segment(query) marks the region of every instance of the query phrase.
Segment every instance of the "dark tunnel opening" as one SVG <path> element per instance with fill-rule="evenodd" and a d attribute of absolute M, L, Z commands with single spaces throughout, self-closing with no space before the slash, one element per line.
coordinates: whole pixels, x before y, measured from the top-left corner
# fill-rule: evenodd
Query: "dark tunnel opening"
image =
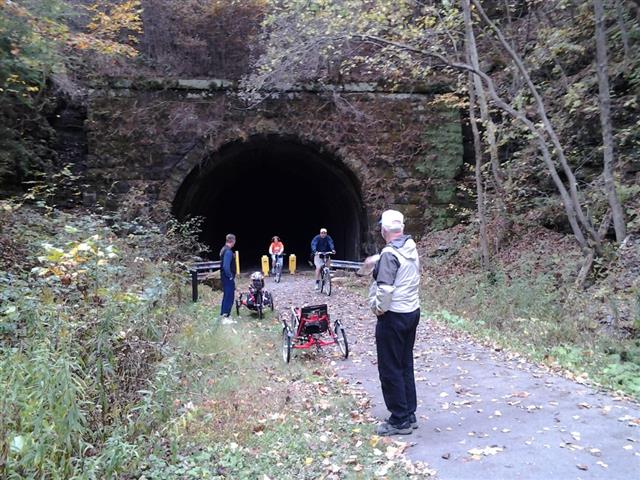
<path fill-rule="evenodd" d="M 241 263 L 245 268 L 259 265 L 260 257 L 266 254 L 273 234 L 281 237 L 287 254 L 296 254 L 299 266 L 304 266 L 309 256 L 311 240 L 323 226 L 336 243 L 336 258 L 354 260 L 361 259 L 361 245 L 366 226 L 366 220 L 357 181 L 352 173 L 333 155 L 315 146 L 280 136 L 260 136 L 226 145 L 190 173 L 181 186 L 174 201 L 174 214 L 180 219 L 196 216 L 204 217 L 201 240 L 212 248 L 209 257 L 216 260 L 227 233 L 234 233 L 237 237 L 236 249 L 240 252 Z"/>

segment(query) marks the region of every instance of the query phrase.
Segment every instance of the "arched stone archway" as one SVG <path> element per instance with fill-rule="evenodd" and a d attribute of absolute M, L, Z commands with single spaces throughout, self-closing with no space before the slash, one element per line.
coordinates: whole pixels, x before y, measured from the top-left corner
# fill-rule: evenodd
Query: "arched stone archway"
<path fill-rule="evenodd" d="M 256 135 L 244 140 L 233 141 L 224 145 L 191 171 L 183 181 L 173 201 L 173 212 L 180 220 L 190 216 L 201 216 L 205 218 L 201 239 L 211 247 L 213 258 L 224 242 L 225 233 L 233 232 L 238 236 L 238 248 L 242 253 L 243 264 L 257 265 L 261 255 L 265 254 L 272 236 L 279 235 L 285 244 L 288 253 L 295 253 L 302 262 L 307 259 L 311 239 L 321 227 L 326 227 L 336 244 L 337 258 L 361 259 L 367 230 L 367 217 L 363 204 L 358 178 L 336 155 L 319 145 L 303 141 L 296 137 L 281 135 Z"/>
<path fill-rule="evenodd" d="M 283 92 L 250 109 L 237 97 L 234 85 L 225 86 L 217 80 L 176 80 L 135 82 L 94 91 L 88 106 L 88 153 L 85 164 L 87 183 L 85 202 L 114 208 L 126 201 L 132 187 L 144 193 L 152 218 L 163 221 L 171 211 L 181 219 L 188 215 L 202 215 L 208 218 L 203 238 L 216 252 L 228 230 L 236 230 L 245 260 L 265 251 L 272 234 L 282 235 L 289 251 L 306 256 L 310 239 L 324 225 L 335 238 L 340 257 L 358 259 L 376 252 L 383 243 L 375 223 L 384 209 L 396 208 L 405 214 L 407 232 L 419 237 L 426 229 L 447 227 L 456 221 L 456 210 L 465 199 L 456 188 L 463 163 L 462 133 L 459 111 L 441 105 L 436 94 L 356 90 L 340 93 L 353 109 L 339 108 L 332 95 L 321 91 Z"/>

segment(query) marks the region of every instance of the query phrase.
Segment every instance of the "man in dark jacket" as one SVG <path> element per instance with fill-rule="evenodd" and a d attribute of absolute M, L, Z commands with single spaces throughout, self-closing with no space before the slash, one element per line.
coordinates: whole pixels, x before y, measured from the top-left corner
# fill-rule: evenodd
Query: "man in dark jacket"
<path fill-rule="evenodd" d="M 313 238 L 311 242 L 311 251 L 315 268 L 315 290 L 319 290 L 320 276 L 321 276 L 320 272 L 324 264 L 323 260 L 320 258 L 319 253 L 335 253 L 335 248 L 333 240 L 327 233 L 327 228 L 321 228 L 320 233 Z"/>
<path fill-rule="evenodd" d="M 222 317 L 229 317 L 234 300 L 236 267 L 235 254 L 232 250 L 236 242 L 236 237 L 232 234 L 228 234 L 226 237 L 226 242 L 220 252 L 221 268 L 221 277 L 223 289 L 223 296 L 221 308 L 221 313 Z"/>
<path fill-rule="evenodd" d="M 382 214 L 381 233 L 387 244 L 383 249 L 373 271 L 373 280 L 369 293 L 369 306 L 377 317 L 376 338 L 378 369 L 385 404 L 391 415 L 387 421 L 377 427 L 378 435 L 410 434 L 418 425 L 415 414 L 417 405 L 413 363 L 413 349 L 420 316 L 419 299 L 420 273 L 419 259 L 415 243 L 410 236 L 404 234 L 404 217 L 399 211 L 387 210 Z"/>

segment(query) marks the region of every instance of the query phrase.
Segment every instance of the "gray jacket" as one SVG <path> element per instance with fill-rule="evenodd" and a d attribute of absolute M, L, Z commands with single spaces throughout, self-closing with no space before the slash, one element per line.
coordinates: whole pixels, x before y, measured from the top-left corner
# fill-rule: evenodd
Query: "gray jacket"
<path fill-rule="evenodd" d="M 403 313 L 412 312 L 419 308 L 420 269 L 418 252 L 414 241 L 409 235 L 402 235 L 385 246 L 373 271 L 373 281 L 370 287 L 368 299 L 370 308 L 377 316 L 389 311 Z"/>

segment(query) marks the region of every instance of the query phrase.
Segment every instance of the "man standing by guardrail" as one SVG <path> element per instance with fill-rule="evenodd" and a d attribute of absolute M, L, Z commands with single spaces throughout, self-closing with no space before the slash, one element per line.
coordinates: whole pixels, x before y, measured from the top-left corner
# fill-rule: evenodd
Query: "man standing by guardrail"
<path fill-rule="evenodd" d="M 381 233 L 387 244 L 383 249 L 373 271 L 373 280 L 369 293 L 369 306 L 377 317 L 376 331 L 377 363 L 384 401 L 391 414 L 388 420 L 377 427 L 377 435 L 409 434 L 418 426 L 415 414 L 417 406 L 413 361 L 413 349 L 420 316 L 419 299 L 420 271 L 418 254 L 415 243 L 410 236 L 404 234 L 404 217 L 399 211 L 388 210 L 382 213 L 381 226 Z"/>
<path fill-rule="evenodd" d="M 234 300 L 235 290 L 235 281 L 236 269 L 235 254 L 232 250 L 236 242 L 236 237 L 232 234 L 226 234 L 226 242 L 220 252 L 221 268 L 221 276 L 223 291 L 223 297 L 221 307 L 221 316 L 226 318 L 230 315 Z"/>

